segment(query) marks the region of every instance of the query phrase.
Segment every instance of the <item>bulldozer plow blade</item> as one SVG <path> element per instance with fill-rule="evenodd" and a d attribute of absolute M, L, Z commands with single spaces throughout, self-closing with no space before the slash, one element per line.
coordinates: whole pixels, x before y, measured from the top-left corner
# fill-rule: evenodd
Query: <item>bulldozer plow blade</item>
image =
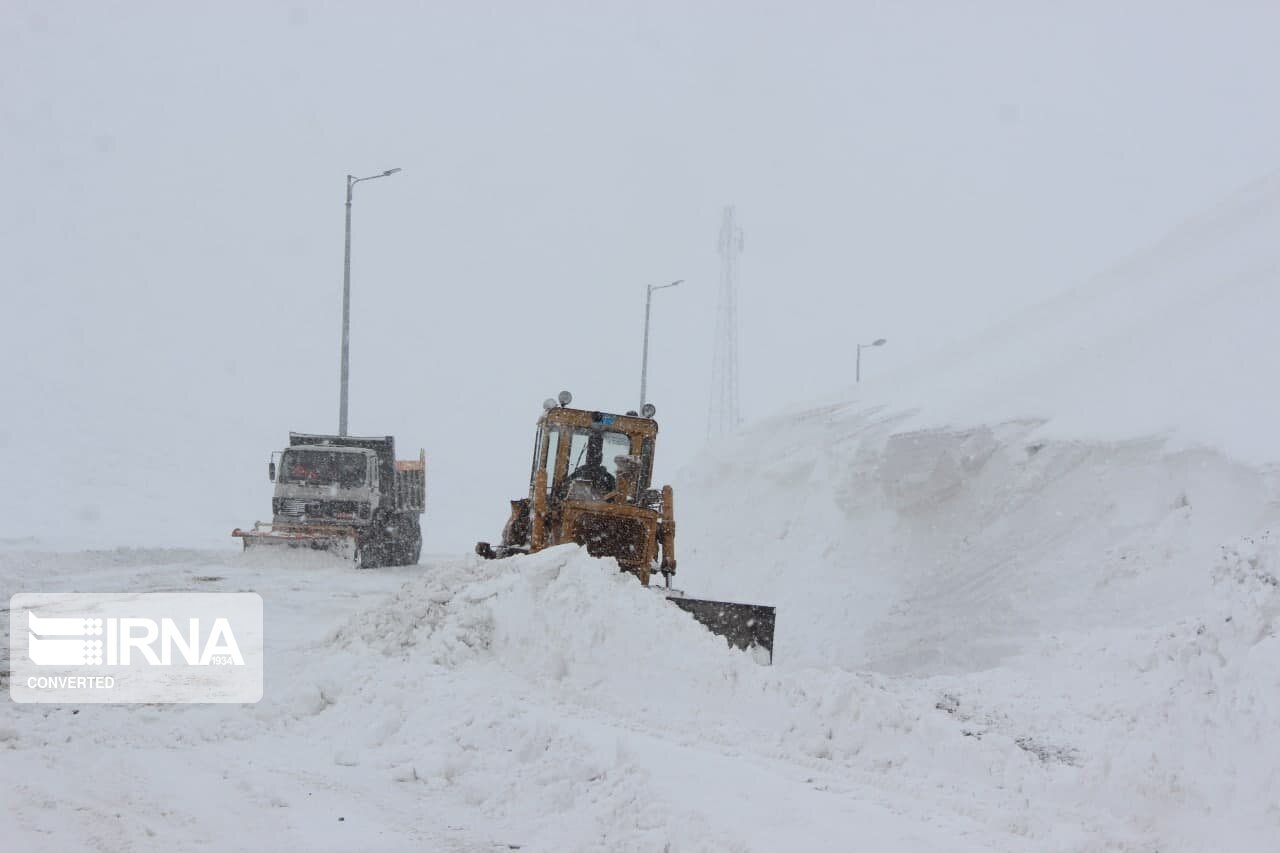
<path fill-rule="evenodd" d="M 319 527 L 274 528 L 266 525 L 257 525 L 251 530 L 234 529 L 231 536 L 241 538 L 245 551 L 266 548 L 283 548 L 318 550 L 349 560 L 355 560 L 357 550 L 354 535 L 350 530 Z"/>
<path fill-rule="evenodd" d="M 775 608 L 771 606 L 756 605 L 686 598 L 678 595 L 668 595 L 667 600 L 684 610 L 715 634 L 724 637 L 730 645 L 747 651 L 762 650 L 771 665 L 774 641 Z"/>

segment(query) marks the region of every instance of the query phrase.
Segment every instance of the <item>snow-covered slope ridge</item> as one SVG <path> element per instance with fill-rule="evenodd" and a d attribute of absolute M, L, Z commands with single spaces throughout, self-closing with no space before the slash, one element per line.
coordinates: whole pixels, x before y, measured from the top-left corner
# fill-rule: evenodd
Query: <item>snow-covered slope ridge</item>
<path fill-rule="evenodd" d="M 1202 215 L 1189 220 L 1154 247 L 1138 253 L 1089 282 L 1029 311 L 1019 313 L 967 343 L 947 348 L 922 363 L 850 391 L 844 399 L 859 398 L 864 406 L 885 404 L 892 410 L 920 410 L 915 427 L 971 426 L 1024 418 L 1047 419 L 1043 435 L 1114 440 L 1166 433 L 1184 446 L 1203 445 L 1251 463 L 1280 462 L 1275 426 L 1280 420 L 1280 396 L 1274 392 L 1275 377 L 1280 374 L 1280 347 L 1275 342 L 1280 303 L 1280 171 L 1251 183 Z M 1072 251 L 1067 237 L 1061 251 Z M 962 274 L 955 286 L 965 287 Z"/>

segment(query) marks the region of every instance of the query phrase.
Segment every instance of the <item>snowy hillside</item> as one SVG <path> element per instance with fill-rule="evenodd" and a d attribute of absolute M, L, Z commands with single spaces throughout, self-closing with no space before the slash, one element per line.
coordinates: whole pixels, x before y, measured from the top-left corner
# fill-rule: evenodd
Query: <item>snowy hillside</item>
<path fill-rule="evenodd" d="M 937 691 L 940 706 L 977 736 L 997 732 L 1045 747 L 1047 757 L 1068 765 L 1081 802 L 1142 827 L 1158 848 L 1213 849 L 1221 834 L 1239 839 L 1238 849 L 1263 849 L 1265 833 L 1280 827 L 1280 749 L 1260 734 L 1280 726 L 1280 662 L 1277 536 L 1280 531 L 1280 416 L 1269 382 L 1280 373 L 1280 352 L 1270 335 L 1280 308 L 1280 179 L 1259 182 L 1087 287 L 1003 325 L 981 341 L 845 401 L 769 421 L 717 447 L 682 483 L 684 522 L 683 584 L 699 593 L 778 605 L 778 658 L 810 666 L 898 675 Z"/>
<path fill-rule="evenodd" d="M 1185 445 L 1203 445 L 1257 464 L 1280 462 L 1273 425 L 1280 421 L 1280 399 L 1269 387 L 1280 372 L 1280 349 L 1275 343 L 1280 294 L 1280 178 L 1280 171 L 1251 183 L 1201 215 L 1189 219 L 1153 247 L 1141 251 L 1091 281 L 1043 305 L 1001 321 L 986 333 L 843 397 L 863 409 L 885 404 L 891 410 L 922 410 L 915 426 L 976 426 L 1029 418 L 1050 418 L 1041 435 L 1116 440 L 1166 434 Z"/>

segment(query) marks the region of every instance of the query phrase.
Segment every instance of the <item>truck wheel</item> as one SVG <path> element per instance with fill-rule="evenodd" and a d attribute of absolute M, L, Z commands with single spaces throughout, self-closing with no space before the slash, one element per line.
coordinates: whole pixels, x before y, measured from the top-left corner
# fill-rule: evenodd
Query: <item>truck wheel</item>
<path fill-rule="evenodd" d="M 420 559 L 422 538 L 419 519 L 414 515 L 406 515 L 399 520 L 398 527 L 399 537 L 395 544 L 396 564 L 406 566 L 417 565 Z"/>
<path fill-rule="evenodd" d="M 384 565 L 385 547 L 381 542 L 374 540 L 358 545 L 354 562 L 357 569 L 371 569 L 378 568 Z"/>
<path fill-rule="evenodd" d="M 400 565 L 401 561 L 402 538 L 405 528 L 403 517 L 398 514 L 390 514 L 379 519 L 375 518 L 373 522 L 366 530 L 366 539 L 361 548 L 362 555 L 361 568 L 377 568 Z"/>

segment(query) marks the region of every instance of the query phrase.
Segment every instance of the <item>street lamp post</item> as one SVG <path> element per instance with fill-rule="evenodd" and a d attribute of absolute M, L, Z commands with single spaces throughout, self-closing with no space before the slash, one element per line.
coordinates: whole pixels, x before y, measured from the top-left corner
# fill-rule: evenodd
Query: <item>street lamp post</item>
<path fill-rule="evenodd" d="M 882 346 L 887 342 L 885 338 L 880 338 L 869 344 L 857 344 L 857 351 L 855 377 L 855 382 L 860 384 L 860 372 L 861 352 L 863 348 L 876 347 Z"/>
<path fill-rule="evenodd" d="M 347 436 L 348 412 L 349 344 L 350 293 L 351 239 L 351 223 L 353 188 L 356 183 L 389 176 L 401 171 L 401 168 L 394 168 L 372 176 L 357 178 L 351 175 L 347 175 L 344 266 L 340 385 L 339 436 Z"/>
<path fill-rule="evenodd" d="M 655 291 L 680 285 L 684 280 L 677 280 L 668 284 L 662 285 L 647 285 L 645 313 L 641 381 L 640 390 L 640 405 L 642 409 L 647 400 L 646 396 L 647 390 L 647 363 L 649 343 L 650 316 L 652 296 Z"/>

